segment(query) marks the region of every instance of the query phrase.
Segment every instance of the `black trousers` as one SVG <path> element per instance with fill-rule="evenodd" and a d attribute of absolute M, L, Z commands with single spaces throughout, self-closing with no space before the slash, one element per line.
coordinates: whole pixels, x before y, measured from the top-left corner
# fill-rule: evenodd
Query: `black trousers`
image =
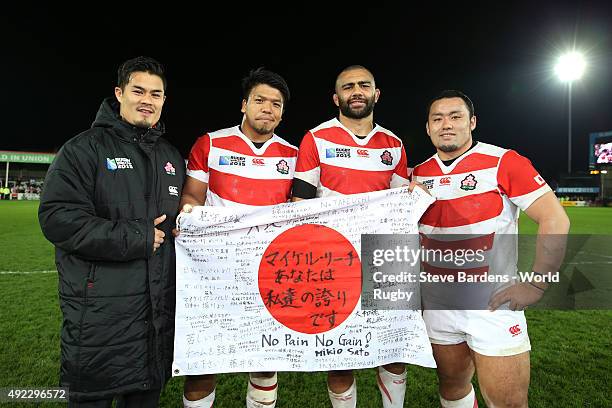
<path fill-rule="evenodd" d="M 151 408 L 159 406 L 159 400 L 161 389 L 147 391 L 137 392 L 126 394 L 118 395 L 114 398 L 116 401 L 116 408 Z M 74 401 L 70 400 L 68 404 L 68 408 L 111 408 L 112 406 L 113 398 L 109 399 L 89 401 Z"/>

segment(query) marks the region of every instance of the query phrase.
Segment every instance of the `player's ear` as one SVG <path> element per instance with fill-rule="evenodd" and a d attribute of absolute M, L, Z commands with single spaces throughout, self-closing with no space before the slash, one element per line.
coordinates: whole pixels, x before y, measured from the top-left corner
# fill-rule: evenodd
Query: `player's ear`
<path fill-rule="evenodd" d="M 120 104 L 122 100 L 122 93 L 123 93 L 121 88 L 119 87 L 115 87 L 114 91 L 116 99 Z"/>
<path fill-rule="evenodd" d="M 426 129 L 426 133 L 429 135 L 427 136 L 431 136 L 430 134 L 428 122 L 427 120 L 425 125 Z"/>
<path fill-rule="evenodd" d="M 380 96 L 380 89 L 376 88 L 375 90 L 375 94 L 374 101 L 375 103 L 379 101 L 378 100 Z"/>
<path fill-rule="evenodd" d="M 246 110 L 247 100 L 245 99 L 242 100 L 241 113 L 246 113 Z"/>
<path fill-rule="evenodd" d="M 337 94 L 335 92 L 333 95 L 333 99 L 334 103 L 338 108 L 339 106 L 339 99 Z"/>
<path fill-rule="evenodd" d="M 470 119 L 470 130 L 473 131 L 476 127 L 477 120 L 475 115 L 473 115 Z"/>

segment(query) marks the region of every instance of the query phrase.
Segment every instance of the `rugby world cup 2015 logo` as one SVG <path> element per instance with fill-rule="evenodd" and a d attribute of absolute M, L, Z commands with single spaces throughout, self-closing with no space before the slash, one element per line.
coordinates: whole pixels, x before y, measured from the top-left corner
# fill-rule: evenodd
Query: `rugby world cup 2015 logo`
<path fill-rule="evenodd" d="M 349 148 L 326 148 L 326 158 L 350 158 L 351 156 L 351 149 Z"/>
<path fill-rule="evenodd" d="M 112 171 L 117 170 L 117 165 L 115 159 L 106 158 L 106 165 L 107 169 Z"/>
<path fill-rule="evenodd" d="M 106 158 L 106 167 L 107 169 L 112 171 L 124 169 L 133 169 L 133 166 L 130 158 Z"/>

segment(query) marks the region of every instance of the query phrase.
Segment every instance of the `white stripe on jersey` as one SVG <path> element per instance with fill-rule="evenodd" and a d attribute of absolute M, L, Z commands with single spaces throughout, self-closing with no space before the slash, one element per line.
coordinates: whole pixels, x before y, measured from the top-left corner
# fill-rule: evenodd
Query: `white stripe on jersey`
<path fill-rule="evenodd" d="M 460 185 L 461 181 L 471 174 L 478 180 L 478 194 L 485 193 L 491 191 L 498 191 L 497 178 L 497 167 L 487 169 L 472 171 L 468 171 L 463 173 L 459 173 L 448 176 L 447 175 L 434 177 L 415 176 L 415 181 L 423 183 L 423 181 L 433 179 L 433 185 L 437 200 L 449 200 L 463 197 L 473 195 L 473 191 L 460 189 Z M 442 184 L 443 181 L 447 181 L 449 184 Z"/>
<path fill-rule="evenodd" d="M 473 153 L 480 153 L 491 156 L 498 157 L 501 161 L 501 157 L 509 150 L 500 147 L 482 142 L 478 142 L 478 144 L 472 150 L 467 152 L 463 155 L 459 157 L 452 163 L 448 166 L 444 165 L 444 164 L 437 154 L 435 154 L 431 157 L 437 162 L 443 174 L 448 174 L 453 171 L 458 164 L 466 157 Z M 499 160 L 497 164 L 499 167 Z"/>
<path fill-rule="evenodd" d="M 334 118 L 322 123 L 309 131 L 314 135 L 317 131 L 334 127 L 338 127 L 346 131 L 350 135 L 351 135 L 356 143 L 361 146 L 365 146 L 369 141 L 377 132 L 381 132 L 393 137 L 401 142 L 401 139 L 391 131 L 375 123 L 372 130 L 363 138 L 359 138 L 355 136 L 353 132 L 342 124 L 337 118 Z"/>
<path fill-rule="evenodd" d="M 513 197 L 512 200 L 517 206 L 523 210 L 525 210 L 534 202 L 543 195 L 553 190 L 546 184 L 534 191 L 520 196 Z"/>
<path fill-rule="evenodd" d="M 390 188 L 396 188 L 405 186 L 409 186 L 410 182 L 409 179 L 402 177 L 395 173 L 393 173 L 391 179 L 390 184 Z"/>
<path fill-rule="evenodd" d="M 387 171 L 394 170 L 397 163 L 401 157 L 402 147 L 391 147 L 375 149 L 376 148 L 361 148 L 353 147 L 331 142 L 327 140 L 319 138 L 315 134 L 314 139 L 318 151 L 320 163 L 354 170 L 373 171 Z M 396 162 L 391 165 L 386 165 L 382 164 L 381 157 L 385 151 L 390 153 Z M 336 152 L 347 152 L 350 157 L 340 157 Z"/>
<path fill-rule="evenodd" d="M 296 178 L 306 182 L 316 187 L 320 179 L 320 172 L 321 170 L 319 166 L 318 166 L 310 170 L 301 172 L 295 171 L 294 178 Z"/>
<path fill-rule="evenodd" d="M 187 169 L 187 173 L 186 171 L 187 176 L 189 176 L 194 178 L 202 182 L 207 183 L 209 182 L 209 173 L 202 170 L 193 170 Z"/>
<path fill-rule="evenodd" d="M 238 153 L 217 147 L 213 147 L 210 153 L 208 162 L 209 168 L 223 173 L 228 174 L 255 179 L 293 179 L 293 174 L 297 157 L 271 157 L 251 156 Z M 276 166 L 281 160 L 285 160 L 289 167 L 288 175 L 279 173 Z M 223 164 L 228 162 L 232 158 L 244 158 L 244 166 L 239 165 Z"/>

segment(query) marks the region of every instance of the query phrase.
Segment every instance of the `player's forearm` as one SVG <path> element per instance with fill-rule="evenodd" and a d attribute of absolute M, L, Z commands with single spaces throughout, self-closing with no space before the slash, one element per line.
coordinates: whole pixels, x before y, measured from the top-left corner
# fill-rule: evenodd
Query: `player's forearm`
<path fill-rule="evenodd" d="M 566 249 L 567 235 L 570 224 L 565 212 L 563 210 L 556 212 L 542 219 L 539 224 L 536 245 L 536 254 L 532 270 L 539 273 L 557 272 L 564 258 Z"/>
<path fill-rule="evenodd" d="M 203 201 L 201 198 L 189 193 L 183 192 L 182 196 L 181 197 L 179 208 L 183 208 L 185 204 L 189 204 L 193 206 L 199 206 L 204 205 L 205 199 Z"/>

